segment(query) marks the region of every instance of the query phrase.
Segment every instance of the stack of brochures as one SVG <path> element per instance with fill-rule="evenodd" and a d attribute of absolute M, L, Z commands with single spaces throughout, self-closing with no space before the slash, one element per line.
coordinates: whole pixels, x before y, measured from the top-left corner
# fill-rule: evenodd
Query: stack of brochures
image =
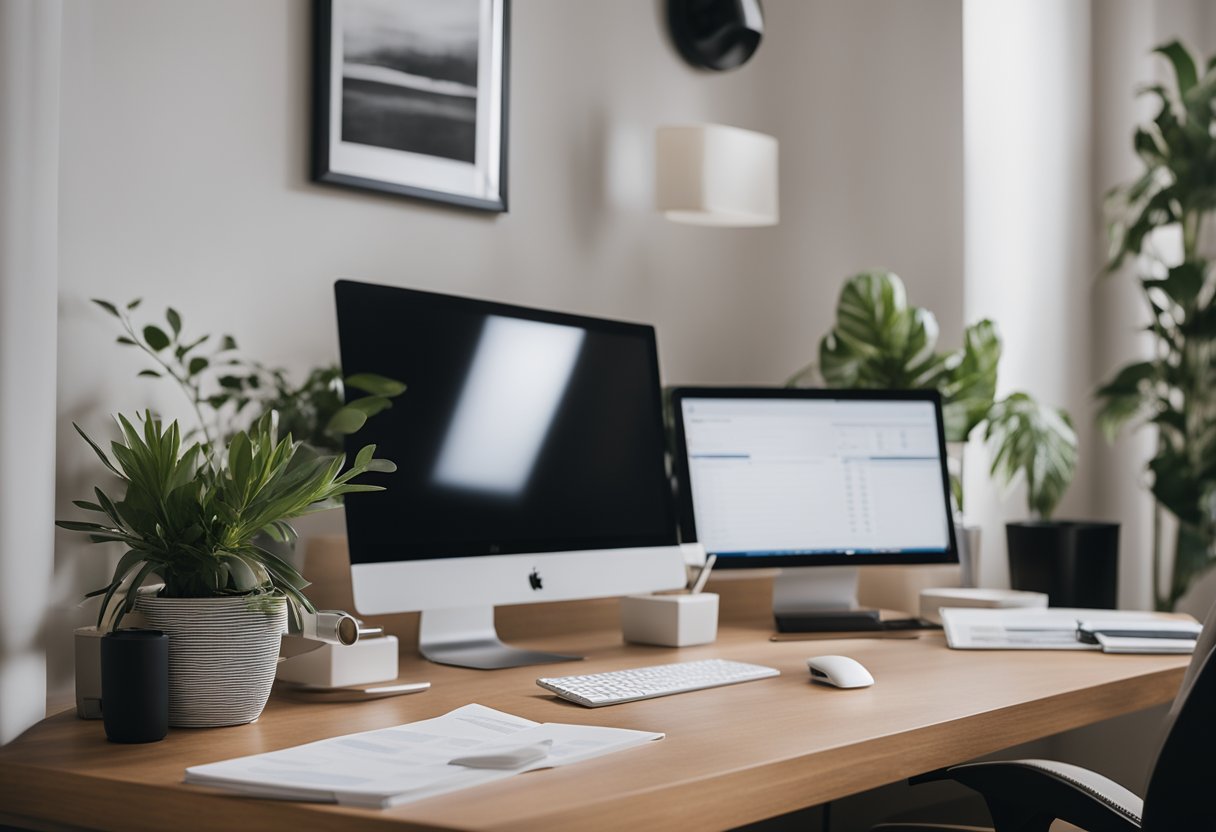
<path fill-rule="evenodd" d="M 1192 653 L 1202 626 L 1190 616 L 1147 612 L 1065 608 L 1009 609 L 942 608 L 941 615 L 948 645 L 956 649 L 1002 649 L 1099 650 L 1110 653 Z"/>
<path fill-rule="evenodd" d="M 552 723 L 541 724 L 473 703 L 433 719 L 315 742 L 291 748 L 188 768 L 184 781 L 250 796 L 336 803 L 363 807 L 382 808 L 492 782 L 537 769 L 567 765 L 664 738 L 663 733 Z"/>

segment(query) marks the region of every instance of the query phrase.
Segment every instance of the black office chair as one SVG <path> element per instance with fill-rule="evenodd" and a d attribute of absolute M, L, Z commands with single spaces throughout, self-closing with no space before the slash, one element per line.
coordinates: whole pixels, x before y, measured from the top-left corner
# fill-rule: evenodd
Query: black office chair
<path fill-rule="evenodd" d="M 1216 605 L 1208 615 L 1188 669 L 1165 724 L 1165 737 L 1151 772 L 1146 797 L 1142 799 L 1106 777 L 1077 766 L 1050 761 L 1034 760 L 983 762 L 954 766 L 909 779 L 912 784 L 940 780 L 954 780 L 982 794 L 989 809 L 996 832 L 1047 832 L 1054 819 L 1064 820 L 1089 832 L 1197 832 L 1216 829 L 1216 658 L 1212 658 L 1216 637 Z M 905 823 L 888 823 L 873 827 L 872 832 L 943 832 L 976 827 Z"/>

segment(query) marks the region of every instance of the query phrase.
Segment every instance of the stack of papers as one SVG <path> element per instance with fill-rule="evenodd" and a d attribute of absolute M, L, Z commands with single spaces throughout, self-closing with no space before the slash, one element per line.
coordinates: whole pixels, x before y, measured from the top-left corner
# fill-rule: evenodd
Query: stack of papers
<path fill-rule="evenodd" d="M 1010 649 L 1101 650 L 1107 652 L 1138 653 L 1191 653 L 1202 626 L 1189 616 L 1167 615 L 1152 612 L 1059 608 L 1033 609 L 996 609 L 942 608 L 941 614 L 948 645 L 956 649 Z"/>
<path fill-rule="evenodd" d="M 566 765 L 664 738 L 664 734 L 623 729 L 550 723 L 541 724 L 473 703 L 433 719 L 320 741 L 283 750 L 187 768 L 184 782 L 215 787 L 249 796 L 335 803 L 364 807 L 383 808 L 507 778 L 526 771 Z M 449 761 L 538 746 L 549 749 L 546 756 L 511 769 L 469 768 Z"/>

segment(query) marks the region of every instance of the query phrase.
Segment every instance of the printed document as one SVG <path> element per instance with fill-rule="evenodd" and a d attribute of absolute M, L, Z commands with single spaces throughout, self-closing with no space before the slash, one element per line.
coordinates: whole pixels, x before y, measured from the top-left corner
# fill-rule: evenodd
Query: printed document
<path fill-rule="evenodd" d="M 948 645 L 955 649 L 996 649 L 1103 650 L 1103 643 L 1087 643 L 1078 638 L 1078 628 L 1083 622 L 1093 629 L 1125 628 L 1130 631 L 1150 631 L 1168 623 L 1198 633 L 1199 625 L 1189 616 L 1167 615 L 1151 612 L 1061 608 L 1010 609 L 954 608 L 945 607 L 940 611 Z M 1108 652 L 1179 652 L 1173 639 L 1162 639 L 1154 645 L 1149 638 L 1142 637 L 1135 640 L 1113 641 L 1106 648 Z M 1186 653 L 1195 646 L 1192 638 Z"/>
<path fill-rule="evenodd" d="M 664 738 L 664 733 L 553 723 L 538 723 L 473 703 L 433 719 L 319 741 L 287 749 L 187 768 L 184 782 L 220 788 L 245 795 L 382 808 L 492 782 L 533 770 L 566 765 Z M 512 770 L 473 768 L 448 763 L 454 759 L 545 743 L 551 743 L 547 756 Z"/>

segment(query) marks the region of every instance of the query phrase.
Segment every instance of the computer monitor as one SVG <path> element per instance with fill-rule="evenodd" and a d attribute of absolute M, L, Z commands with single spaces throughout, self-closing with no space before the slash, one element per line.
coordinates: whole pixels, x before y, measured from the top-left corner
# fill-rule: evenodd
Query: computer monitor
<path fill-rule="evenodd" d="M 343 373 L 376 373 L 406 382 L 408 390 L 347 440 L 348 454 L 371 442 L 379 455 L 396 463 L 397 472 L 366 477 L 387 490 L 347 495 L 346 512 L 355 606 L 363 614 L 421 611 L 420 650 L 432 661 L 481 668 L 505 667 L 575 658 L 509 648 L 496 637 L 493 606 L 623 595 L 684 586 L 685 572 L 677 541 L 675 512 L 666 468 L 656 341 L 652 327 L 378 285 L 339 281 L 335 288 Z"/>
<path fill-rule="evenodd" d="M 936 564 L 957 562 L 940 397 L 936 391 L 819 390 L 780 388 L 677 388 L 672 397 L 682 539 L 702 543 L 721 569 L 781 567 L 774 589 L 774 609 L 779 630 L 866 629 L 880 627 L 877 612 L 856 610 L 857 566 L 869 564 Z"/>

